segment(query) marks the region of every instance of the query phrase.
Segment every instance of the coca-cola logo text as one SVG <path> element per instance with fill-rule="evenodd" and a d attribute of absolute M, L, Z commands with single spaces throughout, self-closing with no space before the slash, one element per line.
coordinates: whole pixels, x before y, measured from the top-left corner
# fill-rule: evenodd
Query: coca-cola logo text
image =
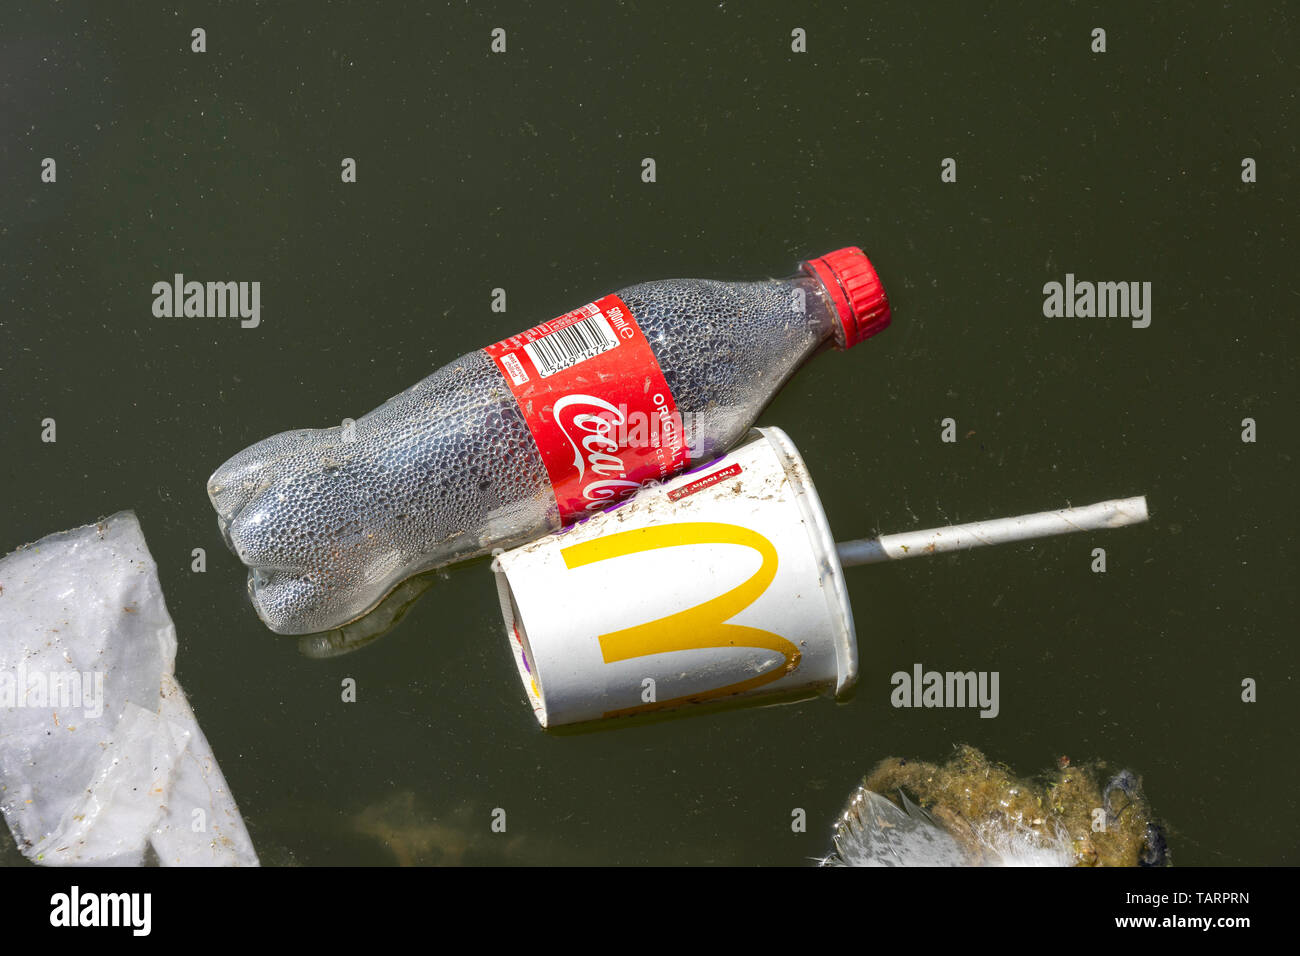
<path fill-rule="evenodd" d="M 627 411 L 592 395 L 576 394 L 558 400 L 553 407 L 554 419 L 575 453 L 573 463 L 581 481 L 585 481 L 589 471 L 595 479 L 583 485 L 582 492 L 591 510 L 639 486 L 639 482 L 627 479 L 627 467 L 620 455 L 623 447 L 615 436 L 626 429 Z M 578 409 L 595 409 L 594 413 Z"/>

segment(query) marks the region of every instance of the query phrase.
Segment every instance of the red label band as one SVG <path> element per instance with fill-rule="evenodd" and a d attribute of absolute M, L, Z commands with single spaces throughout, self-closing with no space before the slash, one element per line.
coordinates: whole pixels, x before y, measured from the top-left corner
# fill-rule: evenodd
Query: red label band
<path fill-rule="evenodd" d="M 740 474 L 742 470 L 738 463 L 733 463 L 728 466 L 699 479 L 690 482 L 668 493 L 669 499 L 675 502 L 683 498 L 707 489 L 729 478 Z"/>
<path fill-rule="evenodd" d="M 654 353 L 625 303 L 613 293 L 577 310 L 485 348 L 510 386 L 532 434 L 550 478 L 562 518 L 566 524 L 620 500 L 644 482 L 666 478 L 687 465 L 688 455 L 680 415 Z"/>

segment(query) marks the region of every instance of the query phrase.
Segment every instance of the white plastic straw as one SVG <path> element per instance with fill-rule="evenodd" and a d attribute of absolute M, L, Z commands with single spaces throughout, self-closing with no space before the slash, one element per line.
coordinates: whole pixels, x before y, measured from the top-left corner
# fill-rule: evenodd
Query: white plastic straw
<path fill-rule="evenodd" d="M 842 567 L 868 564 L 1082 531 L 1116 528 L 1145 522 L 1148 518 L 1145 495 L 1059 510 L 991 520 L 838 543 L 837 549 Z"/>

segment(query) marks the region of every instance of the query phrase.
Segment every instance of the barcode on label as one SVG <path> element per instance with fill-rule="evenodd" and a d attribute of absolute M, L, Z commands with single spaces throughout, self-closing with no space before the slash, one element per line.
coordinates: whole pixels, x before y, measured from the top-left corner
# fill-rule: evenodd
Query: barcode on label
<path fill-rule="evenodd" d="M 542 379 L 616 347 L 619 343 L 604 315 L 598 313 L 574 324 L 550 333 L 523 346 Z"/>

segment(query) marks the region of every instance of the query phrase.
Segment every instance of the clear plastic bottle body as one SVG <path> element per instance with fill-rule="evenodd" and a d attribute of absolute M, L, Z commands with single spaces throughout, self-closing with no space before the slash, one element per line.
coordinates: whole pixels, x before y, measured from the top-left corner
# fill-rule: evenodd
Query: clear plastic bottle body
<path fill-rule="evenodd" d="M 456 359 L 344 429 L 301 430 L 276 434 L 236 455 L 213 475 L 208 488 L 229 546 L 250 569 L 249 593 L 261 618 L 275 632 L 301 635 L 336 628 L 367 613 L 397 584 L 412 575 L 526 541 L 557 529 L 562 523 L 548 473 L 512 391 L 493 360 L 481 349 Z M 818 279 L 804 276 L 746 284 L 681 279 L 642 283 L 618 292 L 649 342 L 685 423 L 691 465 L 710 460 L 737 443 L 793 371 L 838 334 L 835 310 Z"/>
<path fill-rule="evenodd" d="M 619 293 L 637 318 L 652 347 L 679 408 L 687 420 L 692 464 L 708 461 L 724 453 L 744 436 L 764 407 L 799 366 L 834 338 L 838 319 L 818 279 L 801 275 L 789 279 L 749 283 L 731 283 L 702 280 L 667 280 L 633 286 Z"/>

